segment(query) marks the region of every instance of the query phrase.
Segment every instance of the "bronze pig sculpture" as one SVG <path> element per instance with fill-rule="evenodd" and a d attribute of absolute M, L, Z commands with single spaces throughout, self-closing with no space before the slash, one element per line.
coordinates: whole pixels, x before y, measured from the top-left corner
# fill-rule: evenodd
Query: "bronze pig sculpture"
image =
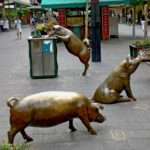
<path fill-rule="evenodd" d="M 119 66 L 114 69 L 111 73 L 104 81 L 96 90 L 92 98 L 95 102 L 97 102 L 105 104 L 109 104 L 119 102 L 124 102 L 121 100 L 125 99 L 120 94 L 124 89 L 128 97 L 126 100 L 130 101 L 134 101 L 137 99 L 133 96 L 130 84 L 130 77 L 132 73 L 134 73 L 141 62 L 149 61 L 150 59 L 139 55 L 138 57 L 131 59 L 132 58 L 127 58 L 121 62 Z"/>
<path fill-rule="evenodd" d="M 28 142 L 34 140 L 25 132 L 25 128 L 28 126 L 39 127 L 47 127 L 57 125 L 64 122 L 69 121 L 69 127 L 71 131 L 75 131 L 76 130 L 74 126 L 73 125 L 73 118 L 79 118 L 91 134 L 96 134 L 96 131 L 91 127 L 90 122 L 97 122 L 102 123 L 105 119 L 105 117 L 99 112 L 100 104 L 92 102 L 86 97 L 84 95 L 74 92 L 52 91 L 49 92 L 43 92 L 28 96 L 20 100 L 14 97 L 10 98 L 7 103 L 7 104 L 10 108 L 10 129 L 8 133 L 8 142 L 12 144 L 17 133 L 20 132 L 25 140 Z"/>
<path fill-rule="evenodd" d="M 83 71 L 82 75 L 85 76 L 89 67 L 90 53 L 90 47 L 89 40 L 87 39 L 85 39 L 82 41 L 70 30 L 62 26 L 58 25 L 54 25 L 53 28 L 53 30 L 49 32 L 49 36 L 53 36 L 52 35 L 57 37 L 63 41 L 68 51 L 72 54 L 78 57 L 80 61 L 84 64 L 84 73 Z"/>

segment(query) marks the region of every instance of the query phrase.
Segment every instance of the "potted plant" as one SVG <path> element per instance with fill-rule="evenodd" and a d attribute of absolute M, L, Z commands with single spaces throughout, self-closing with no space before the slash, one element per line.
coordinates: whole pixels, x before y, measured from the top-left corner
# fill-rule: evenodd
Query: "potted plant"
<path fill-rule="evenodd" d="M 136 40 L 131 43 L 131 45 L 129 45 L 130 51 L 130 56 L 134 58 L 137 56 L 140 51 L 146 51 L 150 50 L 150 40 L 149 39 L 146 39 L 142 40 Z"/>

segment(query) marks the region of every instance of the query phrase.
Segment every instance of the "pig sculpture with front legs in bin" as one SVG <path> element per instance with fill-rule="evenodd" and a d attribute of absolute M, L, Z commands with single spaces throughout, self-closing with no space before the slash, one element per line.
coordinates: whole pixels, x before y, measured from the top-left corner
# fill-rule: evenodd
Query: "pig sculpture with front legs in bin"
<path fill-rule="evenodd" d="M 126 100 L 134 101 L 137 99 L 133 96 L 132 91 L 130 85 L 130 78 L 131 74 L 133 74 L 136 70 L 140 64 L 141 62 L 150 61 L 150 58 L 148 58 L 145 56 L 139 56 L 135 58 L 127 58 L 120 63 L 111 73 L 104 81 L 96 90 L 92 98 L 95 102 L 103 103 L 105 104 L 109 104 L 113 103 L 120 102 L 123 100 L 123 96 L 120 95 L 120 94 L 124 89 L 128 97 Z"/>
<path fill-rule="evenodd" d="M 39 127 L 47 127 L 57 125 L 64 122 L 69 121 L 69 127 L 71 131 L 75 131 L 76 130 L 74 126 L 73 125 L 73 118 L 79 118 L 91 134 L 96 134 L 96 131 L 91 127 L 90 122 L 97 122 L 102 123 L 105 119 L 105 118 L 100 111 L 101 106 L 97 103 L 92 102 L 85 96 L 81 94 L 74 92 L 52 91 L 48 92 L 43 92 L 31 95 L 26 97 L 21 100 L 17 99 L 18 98 L 13 97 L 8 100 L 7 104 L 10 108 L 10 129 L 8 132 L 8 142 L 12 144 L 17 133 L 20 132 L 25 140 L 29 141 L 27 142 L 34 140 L 25 132 L 25 128 L 28 126 Z"/>
<path fill-rule="evenodd" d="M 85 76 L 89 67 L 90 53 L 90 47 L 89 40 L 87 39 L 85 39 L 82 41 L 70 30 L 62 26 L 58 25 L 54 25 L 52 30 L 50 30 L 49 35 L 50 36 L 55 36 L 62 40 L 64 43 L 68 51 L 72 54 L 78 57 L 80 61 L 84 64 L 84 73 L 83 71 L 82 75 Z"/>

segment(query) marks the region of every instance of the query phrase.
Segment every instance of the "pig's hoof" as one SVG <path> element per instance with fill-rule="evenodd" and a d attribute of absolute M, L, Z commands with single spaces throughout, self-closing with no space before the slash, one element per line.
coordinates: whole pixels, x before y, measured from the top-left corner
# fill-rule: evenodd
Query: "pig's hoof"
<path fill-rule="evenodd" d="M 29 136 L 26 140 L 26 142 L 32 142 L 34 140 L 30 137 Z"/>
<path fill-rule="evenodd" d="M 93 135 L 97 135 L 97 132 L 94 130 L 90 130 L 89 132 Z"/>
<path fill-rule="evenodd" d="M 133 101 L 136 101 L 136 98 L 133 98 Z"/>
<path fill-rule="evenodd" d="M 85 76 L 87 74 L 83 73 L 82 76 Z"/>
<path fill-rule="evenodd" d="M 76 128 L 72 128 L 71 131 L 72 132 L 74 132 L 78 130 Z"/>
<path fill-rule="evenodd" d="M 130 101 L 136 101 L 136 98 L 132 97 L 131 99 L 130 97 Z"/>
<path fill-rule="evenodd" d="M 84 70 L 84 73 L 83 71 L 82 76 L 86 76 L 86 70 Z"/>
<path fill-rule="evenodd" d="M 75 132 L 77 130 L 74 126 L 70 126 L 69 128 L 71 132 Z"/>

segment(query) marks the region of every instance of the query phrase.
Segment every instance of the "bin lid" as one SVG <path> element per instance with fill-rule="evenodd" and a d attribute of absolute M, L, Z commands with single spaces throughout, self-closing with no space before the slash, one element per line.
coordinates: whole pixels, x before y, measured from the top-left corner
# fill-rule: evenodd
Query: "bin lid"
<path fill-rule="evenodd" d="M 43 8 L 51 8 L 55 9 L 56 7 L 56 9 L 61 8 L 84 8 L 86 5 L 87 0 L 56 0 L 58 1 L 54 0 L 42 0 L 42 3 L 41 4 Z M 115 5 L 113 6 L 118 5 L 129 5 L 133 3 L 134 2 L 136 1 L 134 0 L 99 0 L 99 5 L 102 6 L 111 6 Z"/>
<path fill-rule="evenodd" d="M 41 37 L 33 38 L 31 35 L 30 37 L 29 35 L 28 40 L 56 40 L 58 38 L 54 37 Z"/>

